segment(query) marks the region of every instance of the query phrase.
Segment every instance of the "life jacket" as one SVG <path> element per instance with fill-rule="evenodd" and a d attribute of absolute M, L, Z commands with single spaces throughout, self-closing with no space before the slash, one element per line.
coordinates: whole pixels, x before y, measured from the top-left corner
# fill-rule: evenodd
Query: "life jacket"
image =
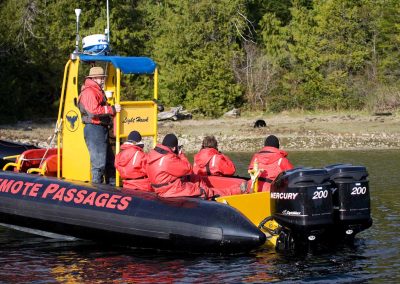
<path fill-rule="evenodd" d="M 185 191 L 185 186 L 183 182 L 186 176 L 192 174 L 192 168 L 190 163 L 187 158 L 183 153 L 178 155 L 172 152 L 170 148 L 159 143 L 154 149 L 149 152 L 148 156 L 147 173 L 152 187 L 157 194 L 167 197 L 174 196 L 194 196 L 188 194 L 192 194 L 197 197 L 198 191 L 194 194 L 194 190 L 188 190 L 187 195 L 175 195 L 182 191 Z"/>
<path fill-rule="evenodd" d="M 236 194 L 242 193 L 238 185 L 221 189 L 210 188 L 206 183 L 202 176 L 192 174 L 192 167 L 186 156 L 182 153 L 178 155 L 172 152 L 171 148 L 158 144 L 148 155 L 148 160 L 147 173 L 153 189 L 159 196 L 166 197 L 178 197 L 182 196 L 189 197 L 200 197 L 206 199 L 208 199 L 217 194 L 221 196 Z"/>
<path fill-rule="evenodd" d="M 293 168 L 293 166 L 286 157 L 288 155 L 287 152 L 278 149 L 274 147 L 264 146 L 258 153 L 254 154 L 248 168 L 250 171 L 254 166 L 254 162 L 257 158 L 258 168 L 263 170 L 260 174 L 258 180 L 259 187 L 259 191 L 268 191 L 271 184 L 280 173 Z"/>
<path fill-rule="evenodd" d="M 200 175 L 226 176 L 232 176 L 235 172 L 235 166 L 233 162 L 226 156 L 221 153 L 215 148 L 202 148 L 194 157 L 194 161 L 193 172 Z"/>
<path fill-rule="evenodd" d="M 94 81 L 88 78 L 82 87 L 81 92 L 78 98 L 78 107 L 81 113 L 82 121 L 85 124 L 91 123 L 92 124 L 108 126 L 112 124 L 112 117 L 115 113 L 114 108 L 107 103 L 106 97 L 103 91 L 99 85 Z"/>
<path fill-rule="evenodd" d="M 146 170 L 147 166 L 147 157 L 146 153 L 144 153 L 142 148 L 138 146 L 126 143 L 121 146 L 121 151 L 116 155 L 115 162 L 115 166 L 123 180 L 123 186 L 126 188 L 137 189 L 147 191 L 152 191 Z"/>

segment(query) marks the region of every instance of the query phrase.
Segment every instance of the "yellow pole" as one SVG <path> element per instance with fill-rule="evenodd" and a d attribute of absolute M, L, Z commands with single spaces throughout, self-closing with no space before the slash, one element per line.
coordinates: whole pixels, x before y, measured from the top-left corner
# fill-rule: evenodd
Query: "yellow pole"
<path fill-rule="evenodd" d="M 154 98 L 157 99 L 158 99 L 158 68 L 156 68 L 154 72 Z"/>
<path fill-rule="evenodd" d="M 154 110 L 154 117 L 155 115 L 154 124 L 155 133 L 153 137 L 153 147 L 155 147 L 157 143 L 158 124 L 158 107 L 159 106 L 155 105 Z M 158 98 L 158 69 L 156 68 L 154 72 L 154 99 L 157 100 Z"/>
<path fill-rule="evenodd" d="M 59 126 L 61 129 L 62 119 L 62 114 L 64 102 L 67 72 L 68 68 L 71 63 L 71 59 L 70 61 L 69 59 L 65 66 L 61 93 L 60 99 L 58 116 L 56 124 L 57 129 Z M 61 143 L 61 138 L 60 131 L 58 131 L 57 134 L 57 177 L 60 178 L 61 176 L 61 153 L 60 149 Z"/>
<path fill-rule="evenodd" d="M 254 170 L 256 175 L 254 183 L 254 192 L 258 192 L 258 178 L 260 171 L 258 165 L 258 161 L 259 160 L 255 159 L 254 164 Z"/>
<path fill-rule="evenodd" d="M 117 155 L 120 151 L 120 113 L 117 113 L 116 116 L 116 153 Z M 120 89 L 121 73 L 119 68 L 117 68 L 116 71 L 117 78 L 116 87 L 116 93 L 115 102 L 116 104 L 120 104 Z M 116 169 L 116 177 L 115 175 L 116 182 L 116 186 L 119 187 L 120 185 L 120 177 L 118 172 Z"/>

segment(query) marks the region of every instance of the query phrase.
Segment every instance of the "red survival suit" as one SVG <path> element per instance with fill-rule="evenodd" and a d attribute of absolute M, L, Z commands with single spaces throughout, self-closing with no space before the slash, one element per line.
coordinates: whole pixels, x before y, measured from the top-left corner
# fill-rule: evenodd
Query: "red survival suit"
<path fill-rule="evenodd" d="M 235 172 L 235 167 L 234 163 L 230 159 L 230 158 L 221 153 L 215 148 L 202 148 L 194 157 L 194 161 L 193 172 L 196 174 L 206 176 L 204 175 L 223 176 L 232 176 Z"/>
<path fill-rule="evenodd" d="M 147 173 L 153 189 L 159 196 L 166 197 L 176 197 L 180 196 L 210 198 L 215 195 L 225 195 L 240 194 L 241 192 L 239 187 L 223 189 L 210 189 L 198 175 L 192 175 L 192 168 L 190 163 L 184 154 L 182 153 L 178 155 L 172 152 L 170 148 L 159 143 L 148 155 Z"/>
<path fill-rule="evenodd" d="M 258 191 L 269 191 L 272 181 L 282 172 L 293 168 L 293 166 L 286 157 L 288 155 L 285 151 L 274 148 L 276 147 L 264 146 L 259 152 L 254 154 L 252 158 L 248 168 L 249 170 L 253 169 L 255 158 L 258 162 L 258 168 L 265 170 L 259 174 L 259 178 L 258 187 Z"/>
<path fill-rule="evenodd" d="M 123 187 L 130 189 L 136 189 L 146 191 L 152 191 L 146 170 L 147 166 L 147 155 L 143 151 L 141 147 L 125 142 L 121 147 L 121 151 L 116 156 L 115 162 L 115 166 L 123 180 Z"/>
<path fill-rule="evenodd" d="M 106 126 L 111 125 L 111 117 L 115 115 L 115 111 L 114 107 L 110 106 L 107 102 L 105 95 L 100 86 L 94 81 L 88 78 L 85 82 L 81 89 L 81 93 L 78 99 L 79 104 L 79 108 L 82 114 L 82 119 L 83 123 L 90 123 L 99 125 L 100 124 Z"/>

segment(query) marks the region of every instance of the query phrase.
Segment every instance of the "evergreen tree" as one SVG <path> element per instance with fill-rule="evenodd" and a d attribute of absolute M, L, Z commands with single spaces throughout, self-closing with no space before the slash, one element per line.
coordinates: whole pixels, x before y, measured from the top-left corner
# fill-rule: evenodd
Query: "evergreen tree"
<path fill-rule="evenodd" d="M 157 62 L 160 72 L 160 97 L 167 106 L 182 105 L 201 114 L 215 117 L 230 109 L 247 103 L 250 109 L 258 106 L 275 111 L 287 109 L 326 109 L 361 108 L 366 104 L 400 106 L 400 100 L 396 98 L 399 88 L 400 64 L 398 60 L 400 40 L 399 0 L 273 0 L 269 1 L 251 0 L 196 0 L 183 1 L 173 0 L 112 0 L 110 4 L 111 46 L 114 54 L 152 57 Z M 56 114 L 63 70 L 69 55 L 75 48 L 75 8 L 82 9 L 80 24 L 81 37 L 93 34 L 104 33 L 106 26 L 106 1 L 94 0 L 59 0 L 55 1 L 27 0 L 2 0 L 0 4 L 0 15 L 2 22 L 0 29 L 0 121 L 29 118 Z M 148 99 L 152 91 L 147 87 L 151 78 L 133 77 L 123 79 L 133 83 L 133 88 L 126 88 L 126 99 Z M 385 90 L 391 90 L 392 97 L 385 97 Z"/>
<path fill-rule="evenodd" d="M 295 0 L 291 9 L 291 20 L 289 24 L 284 26 L 270 14 L 266 14 L 263 19 L 263 34 L 264 44 L 267 53 L 274 54 L 280 60 L 276 61 L 284 70 L 278 90 L 275 96 L 271 97 L 271 109 L 279 111 L 286 108 L 317 109 L 361 108 L 365 99 L 364 94 L 354 86 L 354 82 L 366 76 L 366 68 L 371 61 L 371 46 L 373 26 L 372 10 L 362 1 L 334 0 L 314 1 L 312 8 L 305 6 L 301 2 Z"/>
<path fill-rule="evenodd" d="M 232 66 L 233 55 L 240 50 L 237 43 L 238 37 L 243 36 L 246 25 L 246 20 L 242 12 L 245 8 L 242 0 L 230 1 L 214 1 L 210 0 L 192 1 L 178 1 L 170 0 L 154 3 L 142 1 L 141 11 L 147 12 L 146 23 L 150 29 L 150 39 L 147 45 L 160 68 L 160 87 L 161 99 L 168 105 L 175 105 L 182 104 L 187 108 L 197 111 L 202 114 L 210 116 L 217 116 L 235 106 L 240 104 L 242 94 L 240 86 L 235 81 Z"/>

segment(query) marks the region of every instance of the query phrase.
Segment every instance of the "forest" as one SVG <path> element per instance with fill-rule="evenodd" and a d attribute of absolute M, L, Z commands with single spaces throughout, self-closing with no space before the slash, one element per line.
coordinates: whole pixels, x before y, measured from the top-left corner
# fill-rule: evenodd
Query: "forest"
<path fill-rule="evenodd" d="M 165 0 L 110 0 L 110 42 L 113 54 L 150 57 L 156 62 L 159 70 L 159 97 L 165 106 L 182 106 L 197 116 L 217 117 L 234 107 L 249 111 L 280 112 L 287 110 L 310 111 L 322 111 L 359 110 L 371 112 L 392 112 L 400 109 L 400 1 L 395 0 Z M 74 8 L 82 9 L 80 20 L 80 37 L 104 32 L 107 21 L 105 0 L 1 0 L 0 5 L 0 123 L 4 123 L 36 117 L 55 117 L 57 112 L 64 66 L 75 47 L 76 20 Z M 133 99 L 142 99 L 140 81 L 136 80 L 137 90 Z"/>

